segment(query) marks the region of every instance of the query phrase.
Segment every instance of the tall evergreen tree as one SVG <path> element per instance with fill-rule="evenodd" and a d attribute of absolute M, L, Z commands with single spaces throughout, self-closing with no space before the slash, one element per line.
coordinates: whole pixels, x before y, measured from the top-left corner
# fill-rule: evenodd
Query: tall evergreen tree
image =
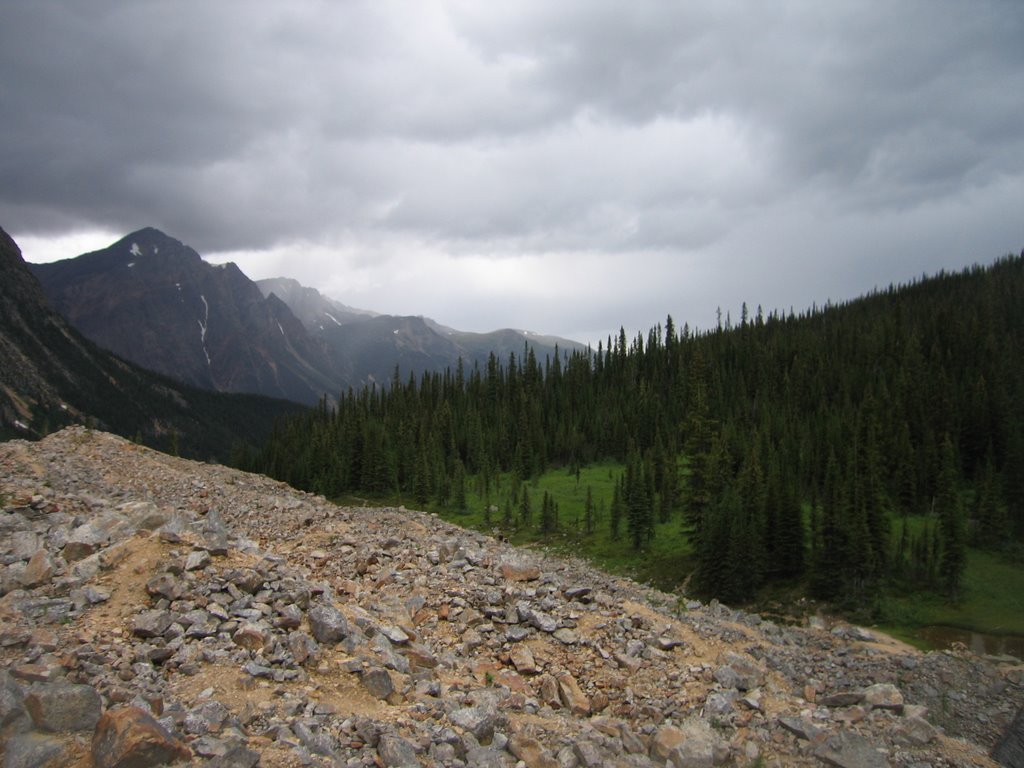
<path fill-rule="evenodd" d="M 941 549 L 940 567 L 941 581 L 948 597 L 955 602 L 958 598 L 966 565 L 967 536 L 963 509 L 957 485 L 957 471 L 952 442 L 948 433 L 942 442 L 941 465 L 935 502 L 935 512 L 939 522 L 940 543 Z"/>

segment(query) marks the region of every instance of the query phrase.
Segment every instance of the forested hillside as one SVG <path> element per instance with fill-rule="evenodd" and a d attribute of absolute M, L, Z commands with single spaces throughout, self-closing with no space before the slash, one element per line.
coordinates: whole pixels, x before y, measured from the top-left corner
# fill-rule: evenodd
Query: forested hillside
<path fill-rule="evenodd" d="M 692 586 L 705 594 L 743 601 L 770 579 L 804 577 L 813 595 L 856 604 L 887 582 L 940 589 L 956 598 L 968 544 L 997 549 L 1024 532 L 1024 255 L 883 290 L 847 304 L 814 308 L 798 315 L 748 310 L 706 332 L 676 327 L 671 318 L 644 336 L 610 338 L 596 349 L 538 360 L 529 352 L 500 361 L 492 355 L 486 366 L 402 380 L 398 372 L 388 387 L 341 394 L 337 410 L 320 409 L 283 423 L 259 455 L 245 457 L 246 466 L 332 497 L 346 492 L 401 493 L 423 504 L 464 505 L 467 476 L 488 491 L 502 473 L 512 473 L 512 489 L 551 466 L 575 467 L 608 457 L 623 463 L 609 518 L 625 547 L 641 548 L 660 522 L 676 516 L 691 538 L 696 555 Z M 545 509 L 530 522 L 547 531 L 558 527 L 557 509 Z"/>

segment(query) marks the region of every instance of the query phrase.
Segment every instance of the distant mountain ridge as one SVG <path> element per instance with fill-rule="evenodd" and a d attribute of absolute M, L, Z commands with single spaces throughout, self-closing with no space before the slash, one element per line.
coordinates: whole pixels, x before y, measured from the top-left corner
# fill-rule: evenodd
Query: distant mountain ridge
<path fill-rule="evenodd" d="M 334 325 L 339 326 L 377 316 L 376 312 L 351 307 L 323 295 L 316 289 L 304 286 L 295 279 L 282 277 L 254 281 L 263 295 L 268 298 L 272 294 L 283 300 L 308 330 L 313 331 L 325 325 Z"/>
<path fill-rule="evenodd" d="M 456 367 L 460 358 L 468 369 L 474 364 L 484 366 L 492 352 L 500 361 L 507 361 L 511 353 L 521 357 L 527 347 L 532 348 L 538 359 L 584 349 L 584 345 L 571 340 L 513 329 L 502 329 L 487 333 L 459 331 L 422 316 L 388 315 L 352 308 L 325 296 L 286 277 L 256 281 L 264 295 L 280 297 L 303 322 L 310 333 L 323 339 L 331 350 L 348 384 L 358 386 L 389 381 L 398 365 L 402 377 Z"/>
<path fill-rule="evenodd" d="M 336 397 L 342 390 L 389 382 L 397 365 L 403 378 L 456 367 L 461 358 L 465 366 L 485 365 L 491 353 L 504 360 L 531 347 L 538 359 L 583 348 L 577 342 L 507 329 L 485 334 L 461 332 L 422 317 L 382 315 L 348 306 L 286 277 L 253 282 L 233 263 L 215 265 L 205 262 L 195 250 L 156 229 L 144 227 L 104 249 L 53 263 L 30 265 L 53 306 L 86 337 L 127 360 L 191 385 L 222 392 L 250 392 L 314 405 L 322 396 Z"/>
<path fill-rule="evenodd" d="M 13 239 L 0 228 L 0 438 L 40 436 L 69 423 L 89 423 L 164 450 L 173 450 L 197 458 L 227 460 L 234 445 L 244 443 L 256 445 L 265 440 L 278 416 L 300 410 L 294 403 L 249 395 L 230 395 L 195 389 L 123 361 L 82 336 L 52 308 Z"/>

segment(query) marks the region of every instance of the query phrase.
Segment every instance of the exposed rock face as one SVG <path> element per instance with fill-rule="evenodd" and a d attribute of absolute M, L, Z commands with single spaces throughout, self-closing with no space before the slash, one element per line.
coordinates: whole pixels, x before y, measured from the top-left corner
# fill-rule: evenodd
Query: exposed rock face
<path fill-rule="evenodd" d="M 677 599 L 568 561 L 523 551 L 408 510 L 340 508 L 265 478 L 163 456 L 102 433 L 71 428 L 35 444 L 17 441 L 0 444 L 0 739 L 4 765 L 153 765 L 186 759 L 211 766 L 527 766 L 533 768 L 608 766 L 942 766 L 983 765 L 1023 704 L 1021 666 L 953 652 L 923 654 L 872 633 L 782 627 L 717 604 L 679 607 Z M 47 579 L 24 578 L 31 559 L 50 563 Z M 63 555 L 70 541 L 88 542 L 95 551 Z"/>
<path fill-rule="evenodd" d="M 194 250 L 157 230 L 148 227 L 126 236 L 106 249 L 49 264 L 32 266 L 53 306 L 83 335 L 127 360 L 189 384 L 212 390 L 261 394 L 312 404 L 338 387 L 338 375 L 324 345 L 312 337 L 285 304 L 275 297 L 264 298 L 258 287 L 233 264 L 215 266 L 204 262 Z"/>
<path fill-rule="evenodd" d="M 560 351 L 584 348 L 576 342 L 506 329 L 488 334 L 463 333 L 414 316 L 379 316 L 345 307 L 291 280 L 251 281 L 235 264 L 213 265 L 205 262 L 195 250 L 156 229 L 144 227 L 104 249 L 49 264 L 31 265 L 52 306 L 82 335 L 124 359 L 187 384 L 216 391 L 255 393 L 312 405 L 325 395 L 332 396 L 345 387 L 388 381 L 397 364 L 405 375 L 454 368 L 458 362 L 486 364 L 490 353 L 503 360 L 528 344 L 541 360 Z"/>
<path fill-rule="evenodd" d="M 54 310 L 14 241 L 0 228 L 0 437 L 39 435 L 59 425 L 94 421 L 105 429 L 167 447 L 176 444 L 183 454 L 227 457 L 233 441 L 240 439 L 255 443 L 267 438 L 276 416 L 300 409 L 297 405 L 258 398 L 242 398 L 195 391 L 127 363 L 83 337 Z M 63 555 L 67 561 L 84 559 L 102 544 L 88 528 L 70 534 Z"/>
<path fill-rule="evenodd" d="M 135 706 L 106 712 L 97 724 L 92 743 L 92 755 L 96 768 L 142 768 L 146 766 L 157 766 L 191 758 L 191 751 L 182 742 L 172 736 L 147 712 Z"/>
<path fill-rule="evenodd" d="M 1024 708 L 1022 708 L 992 752 L 992 757 L 1002 765 L 1008 768 L 1024 768 Z"/>

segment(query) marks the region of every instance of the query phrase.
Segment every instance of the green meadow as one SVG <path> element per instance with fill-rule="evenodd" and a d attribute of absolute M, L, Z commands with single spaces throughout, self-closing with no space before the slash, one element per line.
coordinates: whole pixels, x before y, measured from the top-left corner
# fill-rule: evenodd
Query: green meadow
<path fill-rule="evenodd" d="M 461 526 L 500 536 L 518 545 L 546 548 L 557 553 L 584 558 L 608 572 L 623 575 L 667 591 L 675 591 L 691 571 L 693 552 L 688 536 L 683 532 L 678 510 L 666 523 L 656 522 L 653 539 L 635 551 L 630 544 L 624 518 L 617 538 L 612 536 L 609 516 L 614 484 L 625 468 L 617 462 L 602 462 L 575 471 L 560 467 L 524 484 L 530 496 L 531 520 L 527 526 L 520 519 L 519 500 L 512 501 L 511 479 L 507 474 L 499 478 L 486 494 L 476 478 L 467 478 L 465 510 L 431 508 L 445 519 Z M 925 591 L 885 596 L 878 601 L 873 615 L 856 616 L 859 620 L 876 620 L 880 628 L 916 643 L 915 631 L 923 626 L 942 625 L 991 634 L 1024 635 L 1024 563 L 1010 556 L 970 549 L 961 600 L 951 605 L 940 595 Z M 558 530 L 543 536 L 538 529 L 541 504 L 546 491 L 558 506 Z M 760 603 L 793 599 L 801 594 L 797 584 L 785 589 L 766 589 Z M 586 532 L 585 511 L 588 487 L 592 492 L 595 510 L 593 531 Z M 921 534 L 928 525 L 924 517 L 907 518 L 910 533 Z M 900 535 L 901 519 L 893 519 L 893 542 Z M 506 505 L 510 504 L 511 522 L 507 522 Z"/>

